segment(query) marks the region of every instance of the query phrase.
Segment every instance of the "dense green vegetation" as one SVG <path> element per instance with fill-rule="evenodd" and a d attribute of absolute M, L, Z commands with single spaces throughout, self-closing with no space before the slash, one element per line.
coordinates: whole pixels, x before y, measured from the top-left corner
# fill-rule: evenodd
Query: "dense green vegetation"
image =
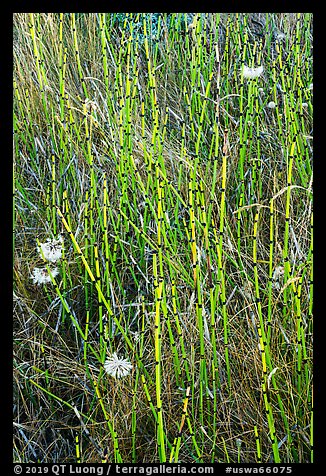
<path fill-rule="evenodd" d="M 14 459 L 18 462 L 221 462 L 312 462 L 312 311 L 313 305 L 312 282 L 312 109 L 313 105 L 312 36 L 312 15 L 307 13 L 90 14 L 20 13 L 14 15 Z"/>

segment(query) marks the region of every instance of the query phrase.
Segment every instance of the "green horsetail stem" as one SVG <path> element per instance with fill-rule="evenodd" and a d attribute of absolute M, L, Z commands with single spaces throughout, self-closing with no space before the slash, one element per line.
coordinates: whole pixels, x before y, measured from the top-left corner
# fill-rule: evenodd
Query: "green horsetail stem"
<path fill-rule="evenodd" d="M 71 274 L 69 273 L 67 260 L 65 251 L 65 247 L 63 245 L 62 250 L 61 266 L 62 286 L 62 293 L 64 297 L 65 296 L 69 286 L 71 289 L 73 286 Z M 67 190 L 63 190 L 62 204 L 63 210 L 67 219 L 68 224 L 71 226 L 71 217 L 68 202 L 68 195 Z M 65 311 L 63 307 L 62 316 L 62 322 L 66 321 L 65 320 Z M 64 230 L 61 230 L 61 234 L 62 232 Z M 62 229 L 62 223 L 61 226 Z"/>
<path fill-rule="evenodd" d="M 274 200 L 272 197 L 270 200 L 270 207 L 269 211 L 270 219 L 269 223 L 270 227 L 269 240 L 269 271 L 268 276 L 269 274 L 268 281 L 268 303 L 267 332 L 267 341 L 270 342 L 271 334 L 272 316 L 272 312 L 273 300 L 272 302 L 273 294 L 273 265 L 274 243 Z"/>
<path fill-rule="evenodd" d="M 113 448 L 114 462 L 117 463 L 122 463 L 123 461 L 122 457 L 120 453 L 119 445 L 119 441 L 117 435 L 117 434 L 114 428 L 114 422 L 111 422 L 110 416 L 108 414 L 104 405 L 102 396 L 101 394 L 97 383 L 96 380 L 93 380 L 93 384 L 96 392 L 97 397 L 99 402 L 106 422 L 113 442 Z"/>
<path fill-rule="evenodd" d="M 262 461 L 261 452 L 261 448 L 259 436 L 257 426 L 255 425 L 254 427 L 254 431 L 256 443 L 257 457 L 257 463 L 261 463 Z"/>
<path fill-rule="evenodd" d="M 313 310 L 313 278 L 314 280 L 313 271 L 313 251 L 314 253 L 313 246 L 313 212 L 311 212 L 310 229 L 310 245 L 309 249 L 310 257 L 310 269 L 309 290 L 309 298 L 308 319 L 308 332 L 311 333 L 312 322 Z"/>
<path fill-rule="evenodd" d="M 157 429 L 159 426 L 159 420 L 157 410 L 157 406 L 155 409 L 155 405 L 154 405 L 148 389 L 148 387 L 145 376 L 142 372 L 140 375 L 146 398 L 148 404 L 153 414 Z M 165 441 L 170 450 L 172 447 L 172 445 L 166 437 Z M 157 440 L 159 437 L 158 432 L 157 434 Z"/>
<path fill-rule="evenodd" d="M 45 197 L 46 212 L 47 222 L 50 223 L 51 223 L 51 204 L 50 206 L 51 187 L 49 183 L 46 188 L 46 199 Z"/>
<path fill-rule="evenodd" d="M 121 279 L 117 271 L 116 266 L 117 255 L 118 241 L 118 234 L 116 222 L 113 216 L 112 205 L 108 194 L 108 190 L 106 174 L 104 174 L 103 181 L 103 236 L 102 240 L 104 244 L 105 266 L 105 273 L 106 293 L 109 294 L 111 278 L 114 274 L 119 286 L 122 290 L 122 284 Z M 113 229 L 115 234 L 114 239 L 113 249 L 111 253 L 111 251 L 109 246 L 108 235 L 109 228 L 108 215 L 109 215 Z"/>
<path fill-rule="evenodd" d="M 181 367 L 181 361 L 180 363 L 177 347 L 176 341 L 173 334 L 173 330 L 171 321 L 170 314 L 171 313 L 167 312 L 167 317 L 166 322 L 168 329 L 169 338 L 174 362 L 174 369 L 176 380 L 176 384 L 180 386 L 184 382 L 180 379 Z"/>
<path fill-rule="evenodd" d="M 259 349 L 261 357 L 262 367 L 262 376 L 261 385 L 269 431 L 272 442 L 272 447 L 275 464 L 276 463 L 280 462 L 280 459 L 275 427 L 273 412 L 268 392 L 267 365 L 269 358 L 266 354 L 268 344 L 265 331 L 262 313 L 261 301 L 259 287 L 259 283 L 257 265 L 257 241 L 258 223 L 259 211 L 257 211 L 254 220 L 253 243 L 253 261 L 255 285 L 256 303 L 259 319 L 259 324 L 257 324 L 257 328 L 259 339 Z"/>
<path fill-rule="evenodd" d="M 172 288 L 171 292 L 172 302 L 173 315 L 177 331 L 177 333 L 181 350 L 182 365 L 177 368 L 179 373 L 178 378 L 182 381 L 184 388 L 190 383 L 191 379 L 190 373 L 185 346 L 185 341 L 184 343 L 183 335 L 178 315 L 176 295 L 176 284 L 174 278 L 171 283 Z M 182 370 L 184 367 L 184 371 L 185 377 L 182 377 Z"/>
<path fill-rule="evenodd" d="M 84 216 L 84 241 L 85 259 L 88 263 L 89 257 L 89 243 L 88 245 L 89 239 L 89 204 L 88 206 L 89 198 L 89 192 L 87 189 L 85 195 L 83 218 Z M 85 295 L 85 300 L 86 310 L 91 310 L 90 293 L 90 284 L 88 278 L 88 274 L 86 269 L 84 269 L 84 277 L 85 283 L 84 287 Z M 69 229 L 71 229 L 71 227 L 67 221 Z"/>
<path fill-rule="evenodd" d="M 307 363 L 307 354 L 306 345 L 305 328 L 304 323 L 302 318 L 301 303 L 301 298 L 302 284 L 304 276 L 304 271 L 302 273 L 297 286 L 293 283 L 294 292 L 295 296 L 296 314 L 297 338 L 297 375 L 298 373 L 297 382 L 297 388 L 299 393 L 301 394 L 303 389 L 303 385 L 308 385 L 309 379 Z M 309 402 L 309 390 L 307 396 Z M 304 369 L 304 375 L 302 374 Z"/>
<path fill-rule="evenodd" d="M 252 158 L 253 162 L 253 182 L 252 186 L 253 190 L 253 195 L 259 203 L 263 194 L 263 189 L 262 180 L 257 175 L 261 170 L 261 132 L 260 128 L 261 124 L 261 107 L 259 102 L 259 98 L 258 85 L 255 81 L 255 108 L 254 112 L 256 119 L 256 124 L 255 122 L 256 130 L 256 145 L 257 147 L 256 156 Z M 262 48 L 263 44 L 260 40 L 258 48 L 259 48 L 257 60 L 257 65 L 261 65 L 262 59 Z M 252 143 L 252 137 L 251 140 Z"/>
<path fill-rule="evenodd" d="M 103 306 L 102 302 L 101 293 L 98 292 L 98 312 L 99 324 L 100 346 L 101 358 L 102 362 L 104 362 L 106 354 L 106 341 L 104 338 L 103 315 Z M 94 247 L 95 262 L 96 278 L 98 284 L 99 282 L 100 289 L 104 288 L 104 283 L 102 283 L 100 269 L 98 252 L 98 248 L 95 244 Z"/>
<path fill-rule="evenodd" d="M 75 445 L 76 459 L 76 463 L 81 463 L 81 448 L 79 438 L 79 436 L 77 432 L 75 435 Z"/>
<path fill-rule="evenodd" d="M 108 241 L 108 222 L 107 209 L 110 205 L 108 195 L 107 183 L 106 172 L 103 178 L 103 227 L 102 242 L 104 250 L 105 262 L 105 272 L 104 276 L 106 287 L 106 293 L 109 294 L 110 274 L 109 263 L 112 262 L 112 256 L 110 256 L 109 244 Z"/>
<path fill-rule="evenodd" d="M 60 119 L 63 124 L 64 120 L 65 98 L 65 82 L 66 76 L 67 54 L 67 48 L 64 48 L 63 43 L 63 24 L 64 14 L 60 12 L 59 19 L 59 85 L 60 95 L 59 99 L 60 103 Z"/>
<path fill-rule="evenodd" d="M 161 309 L 163 298 L 164 281 L 162 257 L 161 224 L 163 220 L 162 213 L 162 188 L 161 183 L 158 179 L 157 184 L 158 188 L 157 191 L 158 195 L 157 214 L 158 217 L 157 228 L 158 264 L 157 261 L 157 254 L 154 252 L 153 259 L 153 271 L 155 295 L 155 329 L 154 333 L 155 345 L 155 373 L 156 395 L 157 421 L 157 440 L 160 462 L 166 462 L 165 435 L 163 420 L 162 395 L 161 385 L 162 383 L 161 377 L 162 373 L 161 350 L 162 336 Z"/>
<path fill-rule="evenodd" d="M 137 392 L 138 387 L 139 383 L 139 372 L 136 373 L 134 388 L 133 389 L 132 407 L 131 426 L 132 451 L 131 449 L 132 454 L 131 459 L 131 463 L 137 463 L 137 447 L 136 449 L 137 441 L 137 409 L 136 411 L 138 397 Z"/>
<path fill-rule="evenodd" d="M 68 127 L 68 122 L 66 114 L 65 115 L 66 103 L 65 99 L 66 93 L 66 81 L 67 59 L 67 48 L 63 46 L 63 20 L 64 16 L 63 13 L 60 13 L 59 26 L 59 92 L 60 114 L 60 152 L 61 156 L 65 156 L 67 147 L 68 133 L 67 135 Z M 64 170 L 60 169 L 60 174 L 62 174 Z M 60 160 L 60 167 L 63 167 L 63 163 L 62 166 Z"/>
<path fill-rule="evenodd" d="M 52 222 L 53 232 L 55 236 L 57 234 L 56 215 L 56 174 L 55 167 L 56 169 L 55 159 L 55 155 L 51 153 L 51 159 L 52 165 L 51 169 L 52 175 L 52 181 L 51 179 L 52 185 Z"/>
<path fill-rule="evenodd" d="M 88 368 L 88 359 L 87 355 L 88 345 L 89 323 L 90 317 L 90 311 L 88 310 L 87 309 L 86 314 L 85 329 L 84 338 L 83 355 L 85 368 Z"/>
<path fill-rule="evenodd" d="M 63 212 L 67 218 L 67 222 L 71 228 L 72 224 L 72 221 L 70 209 L 69 205 L 68 192 L 69 191 L 65 190 L 63 192 L 62 198 L 62 202 Z"/>
<path fill-rule="evenodd" d="M 314 461 L 314 447 L 313 445 L 314 441 L 314 437 L 313 424 L 314 420 L 313 409 L 313 397 L 312 395 L 311 402 L 310 421 L 310 462 L 313 463 Z"/>
<path fill-rule="evenodd" d="M 208 247 L 208 228 L 203 195 L 203 188 L 200 181 L 197 177 L 197 170 L 199 163 L 199 151 L 202 134 L 203 124 L 213 76 L 213 72 L 211 72 L 208 79 L 206 86 L 204 102 L 201 107 L 201 111 L 195 145 L 195 158 L 193 167 L 191 171 L 192 182 L 189 182 L 189 210 L 191 229 L 191 238 L 192 264 L 194 276 L 194 285 L 196 292 L 196 312 L 200 337 L 200 408 L 201 422 L 203 426 L 203 396 L 207 386 L 207 372 L 205 358 L 205 349 L 204 338 L 202 290 L 201 275 L 197 253 L 198 246 L 196 237 L 194 211 L 193 194 L 196 193 L 196 207 L 201 209 L 203 217 L 201 223 L 204 229 L 206 251 Z M 202 52 L 202 47 L 201 36 L 197 35 L 200 29 L 200 23 L 196 17 L 194 21 L 194 36 L 195 40 L 192 52 L 192 59 L 196 58 L 196 64 L 193 63 L 192 85 L 194 86 L 196 80 L 197 70 L 199 76 Z"/>
<path fill-rule="evenodd" d="M 75 60 L 76 62 L 79 75 L 79 78 L 85 98 L 89 98 L 86 85 L 82 68 L 80 58 L 79 48 L 77 36 L 76 21 L 75 14 L 71 12 L 71 26 L 73 38 L 74 46 Z"/>
<path fill-rule="evenodd" d="M 132 419 L 131 431 L 132 445 L 132 463 L 137 463 L 137 447 L 136 449 L 137 441 L 137 401 L 139 397 L 138 393 L 139 379 L 141 380 L 143 384 L 146 388 L 145 395 L 150 397 L 147 388 L 146 379 L 144 375 L 141 375 L 138 369 L 136 369 L 135 383 L 133 390 L 132 413 L 131 419 Z M 141 330 L 139 336 L 139 357 L 142 361 L 144 353 L 144 349 L 143 344 L 144 344 L 145 322 L 145 302 L 143 294 L 141 297 Z M 154 418 L 157 418 L 154 406 L 152 410 L 153 412 Z M 147 397 L 147 402 L 151 408 L 151 404 Z"/>
<path fill-rule="evenodd" d="M 223 336 L 225 360 L 228 387 L 231 388 L 231 372 L 229 358 L 228 318 L 226 304 L 226 300 L 225 277 L 223 259 L 223 245 L 224 225 L 226 210 L 225 206 L 226 188 L 227 167 L 228 147 L 228 131 L 226 128 L 224 131 L 223 147 L 222 162 L 222 177 L 221 190 L 220 211 L 219 236 L 217 253 L 218 259 L 218 271 L 221 293 L 221 300 L 223 323 Z"/>
<path fill-rule="evenodd" d="M 148 386 L 144 374 L 141 374 L 141 379 L 145 394 L 147 401 L 152 412 L 154 416 L 156 424 L 157 424 L 158 421 L 157 410 L 154 405 L 148 389 Z"/>
<path fill-rule="evenodd" d="M 237 242 L 239 257 L 241 254 L 241 217 L 242 219 L 241 209 L 244 203 L 244 161 L 246 146 L 246 134 L 245 136 L 246 127 L 243 126 L 244 120 L 244 84 L 243 69 L 245 65 L 245 60 L 247 44 L 247 33 L 245 32 L 244 42 L 243 47 L 241 58 L 241 66 L 240 83 L 239 92 L 240 96 L 239 105 L 239 163 L 238 167 L 240 183 L 239 193 L 239 197 L 237 207 L 238 211 L 237 216 Z"/>
<path fill-rule="evenodd" d="M 292 172 L 294 156 L 294 151 L 296 144 L 292 143 L 289 155 L 287 173 L 287 190 L 286 194 L 285 215 L 285 228 L 284 233 L 283 254 L 282 254 L 284 266 L 284 285 L 288 282 L 290 276 L 291 270 L 290 260 L 288 255 L 289 237 L 290 215 L 291 190 L 292 180 Z M 285 285 L 283 293 L 283 308 L 284 318 L 288 307 L 289 287 L 288 289 Z"/>
<path fill-rule="evenodd" d="M 284 133 L 279 104 L 278 98 L 277 77 L 277 71 L 276 67 L 278 64 L 280 72 L 280 76 L 282 83 L 282 91 L 286 91 L 283 70 L 283 63 L 282 59 L 283 51 L 281 44 L 278 42 L 276 42 L 275 47 L 277 55 L 272 63 L 272 67 L 271 71 L 272 75 L 272 82 L 273 100 L 275 104 L 275 115 L 277 119 L 278 131 L 278 136 L 281 142 L 283 150 L 285 150 L 285 142 Z"/>
<path fill-rule="evenodd" d="M 182 432 L 186 418 L 187 414 L 187 409 L 190 393 L 190 385 L 186 390 L 186 395 L 183 403 L 183 407 L 181 421 L 179 427 L 178 433 L 174 440 L 173 446 L 171 451 L 169 461 L 170 463 L 174 462 L 174 463 L 178 462 L 179 452 L 180 449 Z"/>
<path fill-rule="evenodd" d="M 188 185 L 188 207 L 190 226 L 190 245 L 194 284 L 194 289 L 196 300 L 196 314 L 200 343 L 200 366 L 199 407 L 200 422 L 203 427 L 204 421 L 204 407 L 203 405 L 204 393 L 207 387 L 207 380 L 205 358 L 204 329 L 203 323 L 202 310 L 203 305 L 202 302 L 201 291 L 200 272 L 199 263 L 197 255 L 197 238 L 195 222 L 195 207 L 194 194 L 198 189 L 196 171 L 199 157 L 197 152 L 195 159 L 194 167 L 191 172 L 191 179 Z M 202 445 L 204 444 L 203 439 L 204 435 L 202 433 Z"/>
<path fill-rule="evenodd" d="M 100 31 L 101 43 L 101 51 L 102 55 L 103 71 L 104 81 L 106 89 L 106 94 L 109 95 L 109 76 L 108 69 L 107 48 L 108 41 L 105 28 L 106 22 L 106 14 L 104 13 L 100 13 L 99 16 Z"/>
<path fill-rule="evenodd" d="M 46 98 L 45 95 L 45 87 L 47 84 L 46 78 L 44 70 L 44 61 L 41 56 L 39 48 L 39 42 L 37 37 L 37 33 L 35 27 L 35 23 L 34 16 L 39 14 L 29 14 L 30 20 L 30 32 L 33 43 L 33 48 L 34 58 L 36 66 L 38 85 L 40 89 L 42 102 L 47 124 L 49 125 L 50 121 L 49 120 L 49 116 Z"/>

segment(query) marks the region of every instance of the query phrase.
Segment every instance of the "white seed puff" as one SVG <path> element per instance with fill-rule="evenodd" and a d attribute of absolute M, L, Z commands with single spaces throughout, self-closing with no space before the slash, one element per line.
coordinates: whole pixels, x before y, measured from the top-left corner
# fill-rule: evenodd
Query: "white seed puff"
<path fill-rule="evenodd" d="M 248 79 L 252 79 L 260 76 L 263 72 L 263 67 L 262 65 L 258 67 L 254 68 L 251 68 L 245 65 L 243 67 L 243 77 Z"/>
<path fill-rule="evenodd" d="M 38 249 L 40 256 L 46 260 L 51 262 L 55 262 L 61 259 L 62 255 L 63 247 L 63 238 L 60 234 L 57 240 L 54 240 L 56 239 L 51 240 L 48 238 L 45 243 L 41 243 L 38 247 Z"/>
<path fill-rule="evenodd" d="M 121 358 L 120 359 L 115 351 L 111 356 L 107 358 L 104 364 L 104 368 L 107 374 L 115 378 L 119 379 L 126 376 L 130 373 L 132 369 L 132 365 L 129 360 Z"/>
<path fill-rule="evenodd" d="M 45 268 L 37 268 L 37 267 L 33 270 L 31 278 L 33 279 L 33 283 L 38 285 L 50 283 L 51 282 L 51 278 L 49 273 L 47 269 Z M 57 276 L 59 272 L 57 268 L 52 268 L 54 269 L 50 269 L 50 274 L 51 272 L 53 278 Z"/>

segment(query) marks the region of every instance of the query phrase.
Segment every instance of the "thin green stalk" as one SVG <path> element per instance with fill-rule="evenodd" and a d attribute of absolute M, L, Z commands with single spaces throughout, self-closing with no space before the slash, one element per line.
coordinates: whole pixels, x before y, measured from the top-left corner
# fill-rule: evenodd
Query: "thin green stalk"
<path fill-rule="evenodd" d="M 220 298 L 221 302 L 223 322 L 223 332 L 224 352 L 228 387 L 230 391 L 231 388 L 231 372 L 229 358 L 229 351 L 228 347 L 229 343 L 228 318 L 226 303 L 226 298 L 225 277 L 223 261 L 223 244 L 224 226 L 226 210 L 225 206 L 226 188 L 227 165 L 228 147 L 228 130 L 224 130 L 224 139 L 222 161 L 222 174 L 221 193 L 220 210 L 219 239 L 217 252 L 218 260 L 218 275 L 220 284 L 221 294 Z"/>
<path fill-rule="evenodd" d="M 257 266 L 257 243 L 258 221 L 259 212 L 256 212 L 254 222 L 253 245 L 253 255 L 254 277 L 255 281 L 256 303 L 259 319 L 259 323 L 257 328 L 259 339 L 259 348 L 261 356 L 262 366 L 262 374 L 261 385 L 269 431 L 270 437 L 272 441 L 272 447 L 274 460 L 275 464 L 280 462 L 280 458 L 274 420 L 273 412 L 268 391 L 268 385 L 267 366 L 268 356 L 266 359 L 266 350 L 268 343 L 266 336 L 262 313 L 261 301 L 259 287 L 259 282 Z"/>
<path fill-rule="evenodd" d="M 84 76 L 82 68 L 81 63 L 77 33 L 76 22 L 76 18 L 74 13 L 71 13 L 71 26 L 73 37 L 74 46 L 75 60 L 76 62 L 79 75 L 79 78 L 85 98 L 89 98 L 88 94 Z"/>
<path fill-rule="evenodd" d="M 284 237 L 283 252 L 284 274 L 284 283 L 287 283 L 290 277 L 291 269 L 290 261 L 288 253 L 289 241 L 290 212 L 291 194 L 292 176 L 292 172 L 294 156 L 295 143 L 292 143 L 289 155 L 288 163 L 287 178 L 287 188 L 285 210 L 285 224 Z M 283 293 L 283 312 L 285 320 L 286 318 L 286 314 L 289 307 L 288 303 L 289 295 L 289 288 L 285 286 Z"/>

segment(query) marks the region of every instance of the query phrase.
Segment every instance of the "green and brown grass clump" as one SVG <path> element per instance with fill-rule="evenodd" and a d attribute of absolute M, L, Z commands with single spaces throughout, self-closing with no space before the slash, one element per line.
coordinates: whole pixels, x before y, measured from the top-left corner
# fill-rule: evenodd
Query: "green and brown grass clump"
<path fill-rule="evenodd" d="M 14 14 L 14 458 L 15 462 L 204 462 L 312 462 L 312 305 L 312 133 L 312 15 L 307 13 L 215 14 L 83 14 Z M 125 362 L 125 376 L 112 375 L 103 366 L 114 353 Z M 57 246 L 58 253 L 45 247 Z"/>

